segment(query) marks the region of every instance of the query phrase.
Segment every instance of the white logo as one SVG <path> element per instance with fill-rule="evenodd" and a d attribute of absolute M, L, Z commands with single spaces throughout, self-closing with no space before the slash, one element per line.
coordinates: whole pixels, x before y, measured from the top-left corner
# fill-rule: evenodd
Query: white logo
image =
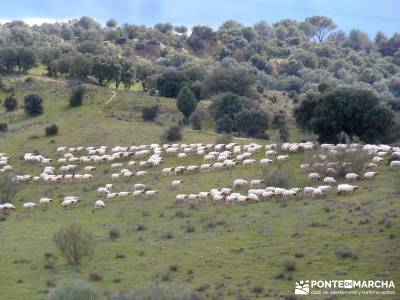
<path fill-rule="evenodd" d="M 298 295 L 305 295 L 309 294 L 310 285 L 309 284 L 309 280 L 305 280 L 307 281 L 296 281 L 295 284 L 295 294 Z"/>

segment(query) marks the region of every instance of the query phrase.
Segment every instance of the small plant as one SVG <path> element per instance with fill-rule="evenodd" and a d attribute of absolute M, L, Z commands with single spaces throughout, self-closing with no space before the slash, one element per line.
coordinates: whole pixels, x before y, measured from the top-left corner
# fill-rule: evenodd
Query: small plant
<path fill-rule="evenodd" d="M 233 136 L 230 134 L 222 134 L 224 135 L 220 135 L 215 141 L 216 144 L 228 144 L 232 142 L 233 140 Z"/>
<path fill-rule="evenodd" d="M 0 132 L 7 132 L 8 128 L 8 125 L 5 123 L 0 123 Z"/>
<path fill-rule="evenodd" d="M 86 231 L 80 226 L 75 224 L 71 224 L 66 227 L 62 228 L 54 235 L 53 239 L 57 247 L 71 265 L 79 265 L 83 257 L 89 256 L 93 254 L 95 242 L 92 234 Z"/>
<path fill-rule="evenodd" d="M 19 189 L 19 185 L 13 178 L 13 177 L 4 173 L 0 173 L 0 203 L 3 203 L 12 202 L 13 198 L 18 191 Z"/>
<path fill-rule="evenodd" d="M 113 228 L 109 230 L 109 238 L 113 241 L 119 238 L 120 238 L 120 233 L 119 229 L 115 228 Z"/>
<path fill-rule="evenodd" d="M 9 95 L 11 96 L 7 96 L 4 101 L 4 104 L 3 104 L 7 112 L 10 112 L 16 110 L 18 108 L 18 104 L 17 100 L 14 95 Z"/>
<path fill-rule="evenodd" d="M 173 235 L 172 232 L 168 232 L 170 231 L 163 233 L 161 237 L 164 239 L 173 239 Z"/>
<path fill-rule="evenodd" d="M 345 247 L 340 247 L 342 248 L 337 249 L 335 252 L 336 255 L 342 258 L 354 258 L 354 256 L 352 252 L 349 248 Z"/>
<path fill-rule="evenodd" d="M 170 141 L 170 142 L 174 141 L 178 141 L 182 140 L 182 135 L 181 128 L 177 126 L 173 126 L 169 128 L 163 133 L 163 140 Z"/>
<path fill-rule="evenodd" d="M 80 85 L 74 89 L 71 96 L 69 100 L 70 107 L 77 107 L 82 105 L 84 96 L 86 91 L 84 87 L 81 85 Z"/>
<path fill-rule="evenodd" d="M 54 124 L 47 126 L 45 129 L 45 135 L 48 136 L 53 136 L 58 134 L 59 129 L 57 125 L 55 124 Z"/>
<path fill-rule="evenodd" d="M 267 186 L 271 186 L 283 188 L 288 188 L 290 179 L 288 174 L 285 172 L 281 170 L 277 170 L 271 171 L 271 169 L 267 168 L 262 172 L 264 172 L 263 176 L 265 185 Z"/>
<path fill-rule="evenodd" d="M 165 281 L 170 281 L 171 279 L 171 274 L 170 272 L 166 272 L 162 274 L 161 275 L 160 277 L 162 281 L 167 282 Z"/>
<path fill-rule="evenodd" d="M 100 274 L 93 272 L 92 271 L 89 275 L 89 280 L 92 281 L 97 282 L 102 280 L 102 276 Z"/>
<path fill-rule="evenodd" d="M 44 255 L 45 263 L 44 268 L 47 269 L 54 269 L 54 266 L 57 259 L 58 258 L 51 253 L 47 252 Z"/>
<path fill-rule="evenodd" d="M 143 108 L 142 111 L 142 117 L 144 121 L 154 121 L 158 116 L 159 110 L 159 106 L 157 105 L 153 105 L 155 106 L 148 106 Z"/>
<path fill-rule="evenodd" d="M 60 285 L 50 292 L 48 296 L 48 300 L 99 300 L 100 296 L 97 291 L 93 287 L 88 284 L 84 282 L 78 281 L 72 281 Z"/>
<path fill-rule="evenodd" d="M 296 263 L 294 258 L 292 257 L 286 257 L 284 260 L 283 265 L 284 263 L 284 269 L 287 271 L 294 271 L 296 268 Z"/>
<path fill-rule="evenodd" d="M 139 224 L 136 229 L 136 231 L 142 231 L 146 229 L 144 225 L 140 224 Z"/>
<path fill-rule="evenodd" d="M 177 272 L 178 270 L 178 266 L 176 265 L 171 265 L 170 267 L 169 265 L 169 270 L 173 272 Z"/>

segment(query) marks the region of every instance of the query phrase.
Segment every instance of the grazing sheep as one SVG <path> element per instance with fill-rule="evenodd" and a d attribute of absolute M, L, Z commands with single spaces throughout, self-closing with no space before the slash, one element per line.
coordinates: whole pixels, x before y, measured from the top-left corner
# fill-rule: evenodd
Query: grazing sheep
<path fill-rule="evenodd" d="M 243 162 L 243 166 L 250 166 L 255 164 L 256 162 L 256 160 L 254 159 L 244 159 Z"/>
<path fill-rule="evenodd" d="M 235 189 L 238 188 L 242 189 L 246 186 L 248 185 L 248 181 L 247 181 L 243 179 L 238 179 L 234 180 L 234 181 L 233 185 Z"/>
<path fill-rule="evenodd" d="M 280 156 L 276 156 L 278 157 L 276 158 L 279 163 L 281 163 L 287 160 L 288 160 L 289 156 L 287 155 L 278 155 Z"/>
<path fill-rule="evenodd" d="M 130 192 L 122 191 L 118 193 L 118 197 L 126 197 L 130 195 Z"/>
<path fill-rule="evenodd" d="M 180 194 L 176 195 L 176 201 L 177 203 L 181 203 L 185 201 L 184 200 L 188 197 L 187 196 L 186 194 Z"/>
<path fill-rule="evenodd" d="M 367 172 L 363 175 L 364 179 L 372 179 L 380 173 L 376 172 L 373 172 L 369 171 L 371 172 Z"/>
<path fill-rule="evenodd" d="M 142 190 L 139 190 L 132 192 L 132 195 L 134 199 L 138 198 L 143 195 L 144 191 Z"/>
<path fill-rule="evenodd" d="M 267 167 L 269 164 L 273 162 L 271 159 L 263 158 L 265 159 L 261 159 L 260 161 L 260 163 L 263 167 Z"/>
<path fill-rule="evenodd" d="M 400 168 L 400 161 L 393 160 L 395 161 L 391 161 L 390 164 L 390 168 Z"/>
<path fill-rule="evenodd" d="M 251 188 L 258 187 L 265 182 L 263 181 L 265 180 L 260 180 L 254 179 L 256 180 L 251 180 L 250 182 L 250 186 Z"/>
<path fill-rule="evenodd" d="M 209 192 L 199 192 L 198 196 L 200 200 L 207 201 L 208 201 L 208 200 L 211 195 Z"/>
<path fill-rule="evenodd" d="M 44 207 L 48 207 L 52 201 L 52 199 L 50 198 L 44 198 L 46 197 L 42 198 L 39 200 L 39 204 L 41 207 L 46 206 Z"/>
<path fill-rule="evenodd" d="M 105 208 L 105 203 L 101 200 L 97 200 L 95 203 L 95 207 L 96 209 L 99 208 Z"/>
<path fill-rule="evenodd" d="M 175 180 L 171 182 L 171 188 L 176 189 L 180 187 L 183 182 L 183 180 Z"/>
<path fill-rule="evenodd" d="M 138 171 L 136 174 L 136 176 L 140 177 L 143 176 L 147 175 L 149 173 L 145 171 Z"/>
<path fill-rule="evenodd" d="M 139 190 L 145 190 L 146 186 L 145 184 L 138 183 L 134 185 L 134 190 L 138 191 Z"/>
<path fill-rule="evenodd" d="M 336 180 L 332 177 L 325 177 L 323 180 L 324 183 L 331 184 L 336 184 Z"/>
<path fill-rule="evenodd" d="M 309 173 L 308 177 L 310 178 L 308 179 L 315 180 L 320 180 L 321 178 L 321 176 L 317 173 Z"/>
<path fill-rule="evenodd" d="M 304 196 L 312 196 L 314 191 L 314 188 L 312 187 L 304 187 L 303 192 Z"/>
<path fill-rule="evenodd" d="M 98 188 L 97 192 L 100 194 L 105 195 L 110 193 L 110 191 L 105 187 L 102 187 Z"/>
<path fill-rule="evenodd" d="M 109 200 L 116 198 L 118 195 L 118 193 L 110 193 L 106 195 L 106 199 Z"/>
<path fill-rule="evenodd" d="M 346 182 L 347 181 L 354 181 L 360 179 L 360 176 L 358 174 L 354 173 L 349 173 L 345 175 Z"/>
<path fill-rule="evenodd" d="M 156 190 L 148 190 L 144 192 L 146 193 L 145 194 L 146 198 L 151 199 L 155 199 L 157 197 L 158 191 Z"/>
<path fill-rule="evenodd" d="M 359 190 L 359 188 L 360 187 L 347 184 L 339 184 L 337 188 L 337 194 L 340 195 L 352 193 L 355 191 Z"/>
<path fill-rule="evenodd" d="M 323 196 L 323 192 L 318 188 L 314 188 L 312 194 L 313 198 L 317 198 L 321 196 Z"/>
<path fill-rule="evenodd" d="M 323 186 L 319 186 L 318 188 L 322 193 L 323 195 L 327 195 L 327 194 L 331 189 L 332 187 L 329 185 L 321 185 Z"/>
<path fill-rule="evenodd" d="M 256 194 L 250 193 L 249 195 L 248 193 L 247 200 L 250 202 L 258 202 L 259 200 L 258 196 Z"/>
<path fill-rule="evenodd" d="M 26 210 L 30 210 L 38 206 L 37 205 L 37 204 L 30 202 L 26 202 L 28 203 L 24 203 L 22 207 Z"/>

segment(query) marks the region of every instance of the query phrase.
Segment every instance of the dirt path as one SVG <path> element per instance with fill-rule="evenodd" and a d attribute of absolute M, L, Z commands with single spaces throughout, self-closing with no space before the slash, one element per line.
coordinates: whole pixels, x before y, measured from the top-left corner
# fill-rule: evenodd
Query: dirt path
<path fill-rule="evenodd" d="M 116 91 L 112 91 L 112 96 L 102 105 L 104 106 L 108 104 L 116 97 L 117 93 Z"/>
<path fill-rule="evenodd" d="M 198 132 L 198 131 L 209 134 L 217 136 L 221 135 L 217 133 L 212 131 L 202 130 L 194 130 L 189 128 L 185 128 L 185 130 L 191 131 L 195 131 Z M 256 141 L 261 141 L 266 142 L 266 140 L 259 139 L 253 138 L 249 138 L 237 137 L 233 136 L 233 138 L 239 140 Z"/>

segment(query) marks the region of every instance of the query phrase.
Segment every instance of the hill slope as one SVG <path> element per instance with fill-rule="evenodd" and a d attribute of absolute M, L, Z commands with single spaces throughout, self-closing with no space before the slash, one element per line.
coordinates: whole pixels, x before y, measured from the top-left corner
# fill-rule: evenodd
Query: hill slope
<path fill-rule="evenodd" d="M 245 168 L 241 165 L 235 169 L 170 177 L 160 176 L 160 167 L 150 168 L 148 176 L 115 182 L 115 191 L 132 191 L 134 183 L 140 182 L 160 192 L 157 200 L 142 200 L 122 199 L 109 202 L 104 210 L 93 210 L 97 187 L 111 181 L 109 164 L 97 166 L 94 182 L 58 185 L 25 184 L 13 200 L 18 209 L 0 224 L 0 299 L 44 299 L 48 290 L 55 284 L 77 278 L 88 280 L 90 273 L 94 272 L 102 276 L 103 280 L 92 284 L 104 294 L 140 286 L 151 280 L 165 280 L 165 283 L 197 289 L 209 299 L 253 299 L 258 293 L 261 298 L 271 299 L 293 294 L 294 280 L 315 279 L 387 279 L 400 281 L 398 236 L 399 194 L 397 175 L 384 164 L 379 167 L 380 174 L 375 181 L 360 181 L 360 192 L 350 196 L 340 197 L 333 192 L 323 199 L 296 198 L 287 202 L 271 201 L 230 207 L 211 203 L 192 205 L 175 203 L 175 195 L 179 193 L 195 193 L 217 187 L 229 187 L 236 178 L 254 179 L 263 177 L 263 170 L 259 164 Z M 26 118 L 21 109 L 11 114 L 0 113 L 0 117 L 8 120 L 9 132 L 1 137 L 0 151 L 8 154 L 17 174 L 39 174 L 41 167 L 25 164 L 21 158 L 25 152 L 36 151 L 56 159 L 56 146 L 127 145 L 146 143 L 159 143 L 159 137 L 166 125 L 175 124 L 179 117 L 172 99 L 160 98 L 159 103 L 162 107 L 159 124 L 145 123 L 140 120 L 141 106 L 158 101 L 139 92 L 119 92 L 114 98 L 111 90 L 90 86 L 87 99 L 82 107 L 74 109 L 67 108 L 69 89 L 59 82 L 48 82 L 39 78 L 30 83 L 18 77 L 15 82 L 17 99 L 29 92 L 41 93 L 45 99 L 45 114 L 35 118 Z M 78 223 L 95 235 L 97 244 L 94 255 L 77 268 L 69 266 L 56 249 L 51 237 L 58 229 L 71 223 Z M 315 185 L 298 166 L 314 153 L 292 154 L 282 166 L 282 170 L 289 175 L 290 187 Z M 23 202 L 36 201 L 45 195 L 57 199 L 51 208 L 25 212 L 20 208 Z M 183 142 L 214 143 L 216 135 L 208 132 L 185 130 Z M 58 202 L 65 195 L 79 195 L 83 203 L 78 209 L 62 210 Z M 202 156 L 191 155 L 184 160 L 168 157 L 163 166 L 202 164 Z M 51 122 L 60 125 L 60 135 L 51 138 L 43 136 L 43 128 Z M 296 271 L 284 271 L 285 256 L 296 256 Z M 45 252 L 58 256 L 52 268 L 46 268 Z M 170 182 L 175 179 L 184 179 L 183 187 L 178 191 L 170 189 Z M 342 258 L 334 253 L 345 247 L 351 250 L 353 258 Z M 112 242 L 108 237 L 111 227 L 120 231 L 120 238 Z M 262 150 L 254 156 L 258 160 L 266 155 Z M 251 141 L 237 139 L 238 143 L 243 144 Z M 270 170 L 275 170 L 279 167 L 274 163 Z"/>

